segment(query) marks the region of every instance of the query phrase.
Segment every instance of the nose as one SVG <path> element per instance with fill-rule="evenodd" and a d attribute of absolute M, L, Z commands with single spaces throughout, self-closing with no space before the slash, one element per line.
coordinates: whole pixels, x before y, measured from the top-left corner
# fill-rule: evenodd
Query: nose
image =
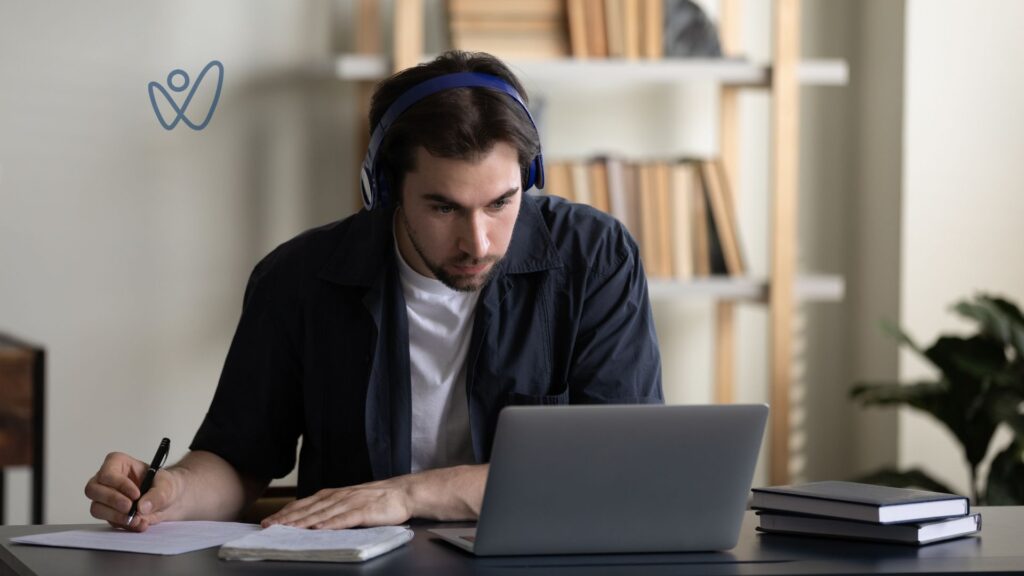
<path fill-rule="evenodd" d="M 488 237 L 488 231 L 485 219 L 481 214 L 471 213 L 467 218 L 459 238 L 459 244 L 458 248 L 464 253 L 469 255 L 475 259 L 480 259 L 487 256 L 490 246 L 490 241 Z"/>

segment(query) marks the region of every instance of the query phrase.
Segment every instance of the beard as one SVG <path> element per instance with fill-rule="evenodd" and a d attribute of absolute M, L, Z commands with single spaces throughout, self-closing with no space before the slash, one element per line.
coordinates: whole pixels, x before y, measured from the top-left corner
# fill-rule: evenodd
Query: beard
<path fill-rule="evenodd" d="M 467 255 L 450 261 L 446 264 L 434 261 L 426 255 L 403 210 L 399 209 L 402 223 L 414 249 L 424 264 L 434 277 L 450 289 L 461 292 L 473 292 L 478 290 L 486 284 L 493 276 L 503 256 L 487 256 L 483 258 L 474 258 Z M 445 266 L 462 266 L 473 267 L 489 264 L 491 265 L 483 273 L 474 275 L 451 274 Z"/>

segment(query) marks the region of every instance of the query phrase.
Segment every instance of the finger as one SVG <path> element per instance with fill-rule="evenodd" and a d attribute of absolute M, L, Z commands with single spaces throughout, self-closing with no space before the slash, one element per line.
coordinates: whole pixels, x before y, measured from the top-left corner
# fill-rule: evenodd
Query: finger
<path fill-rule="evenodd" d="M 315 494 L 306 498 L 291 502 L 277 512 L 265 518 L 261 524 L 265 527 L 274 524 L 286 524 L 306 515 L 312 511 L 321 509 L 326 506 L 330 505 L 335 495 L 341 495 L 338 490 L 321 490 Z"/>
<path fill-rule="evenodd" d="M 329 519 L 348 512 L 363 507 L 358 504 L 354 503 L 349 500 L 333 502 L 330 506 L 325 506 L 287 522 L 288 525 L 301 528 L 311 528 Z"/>
<path fill-rule="evenodd" d="M 133 525 L 128 529 L 135 532 L 144 532 L 150 527 L 159 523 L 160 519 L 154 516 L 137 516 L 133 521 Z"/>
<path fill-rule="evenodd" d="M 159 470 L 156 474 L 151 488 L 139 499 L 138 506 L 138 512 L 142 515 L 148 515 L 157 514 L 163 511 L 173 502 L 174 498 L 175 486 L 167 471 L 163 470 Z"/>
<path fill-rule="evenodd" d="M 364 510 L 360 509 L 347 511 L 333 516 L 312 526 L 315 529 L 331 529 L 336 530 L 352 528 L 363 526 L 371 526 L 375 524 L 365 522 L 367 519 Z"/>
<path fill-rule="evenodd" d="M 132 500 L 127 496 L 121 492 L 99 483 L 98 481 L 90 481 L 85 488 L 85 495 L 92 501 L 99 503 L 119 512 L 127 514 L 131 508 Z"/>
<path fill-rule="evenodd" d="M 144 463 L 125 454 L 114 452 L 107 455 L 100 469 L 94 477 L 97 482 L 121 492 L 133 500 L 139 497 L 139 485 L 146 468 Z"/>
<path fill-rule="evenodd" d="M 116 510 L 98 502 L 93 502 L 90 506 L 90 514 L 95 518 L 106 521 L 113 526 L 123 529 L 129 528 L 128 521 L 128 514 Z M 134 518 L 132 524 L 135 525 L 139 522 Z"/>

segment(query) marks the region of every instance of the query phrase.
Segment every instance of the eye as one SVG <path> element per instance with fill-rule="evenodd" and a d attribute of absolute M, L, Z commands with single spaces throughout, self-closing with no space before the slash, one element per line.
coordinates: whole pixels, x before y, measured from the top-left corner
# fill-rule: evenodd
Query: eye
<path fill-rule="evenodd" d="M 434 211 L 439 214 L 450 214 L 454 211 L 454 207 L 450 205 L 446 204 L 440 204 L 432 206 Z"/>
<path fill-rule="evenodd" d="M 510 203 L 510 198 L 501 198 L 492 203 L 491 206 L 494 209 L 502 209 Z"/>

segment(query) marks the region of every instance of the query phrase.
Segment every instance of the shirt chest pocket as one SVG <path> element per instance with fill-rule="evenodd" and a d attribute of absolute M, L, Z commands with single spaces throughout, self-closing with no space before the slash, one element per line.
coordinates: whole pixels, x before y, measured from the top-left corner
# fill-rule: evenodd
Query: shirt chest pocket
<path fill-rule="evenodd" d="M 521 286 L 515 288 L 503 304 L 501 314 L 489 327 L 480 364 L 482 380 L 493 386 L 502 404 L 521 405 L 544 405 L 567 404 L 570 398 L 564 371 L 557 368 L 561 362 L 555 348 L 550 295 L 539 287 Z"/>

